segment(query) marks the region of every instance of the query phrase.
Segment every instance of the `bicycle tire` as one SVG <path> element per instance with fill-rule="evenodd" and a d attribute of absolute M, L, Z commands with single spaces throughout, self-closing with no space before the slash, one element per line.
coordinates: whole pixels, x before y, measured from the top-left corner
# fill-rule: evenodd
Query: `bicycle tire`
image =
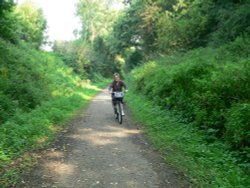
<path fill-rule="evenodd" d="M 115 103 L 113 107 L 115 118 L 118 119 L 117 105 L 117 103 Z"/>
<path fill-rule="evenodd" d="M 121 103 L 119 100 L 118 105 L 118 121 L 121 125 L 123 120 L 122 114 L 122 110 Z"/>

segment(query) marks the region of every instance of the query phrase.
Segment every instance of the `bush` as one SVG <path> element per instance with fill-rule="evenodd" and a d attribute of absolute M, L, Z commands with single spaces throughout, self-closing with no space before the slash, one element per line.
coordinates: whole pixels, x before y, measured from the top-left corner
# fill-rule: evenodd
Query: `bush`
<path fill-rule="evenodd" d="M 17 181 L 17 177 L 19 165 L 14 162 L 17 158 L 21 159 L 26 151 L 42 148 L 54 140 L 56 131 L 61 129 L 60 125 L 74 115 L 75 111 L 84 106 L 99 89 L 95 86 L 91 85 L 88 81 L 82 80 L 67 66 L 62 62 L 60 58 L 56 57 L 52 54 L 45 52 L 30 49 L 28 45 L 19 46 L 15 46 L 0 39 L 0 105 L 0 166 L 1 170 L 0 175 L 0 186 L 9 187 L 6 185 L 12 181 Z M 97 80 L 99 86 L 103 87 L 107 85 L 107 81 L 99 76 Z"/>
<path fill-rule="evenodd" d="M 227 140 L 230 140 L 233 145 L 238 148 L 243 148 L 247 146 L 249 147 L 250 145 L 250 104 L 248 103 L 237 103 L 231 107 L 228 111 L 226 115 L 226 125 L 225 123 L 226 130 L 226 134 Z"/>
<path fill-rule="evenodd" d="M 166 57 L 156 61 L 148 63 L 132 71 L 132 82 L 138 92 L 142 93 L 159 105 L 164 109 L 168 109 L 173 111 L 180 116 L 180 121 L 190 123 L 205 131 L 210 141 L 212 141 L 217 138 L 228 141 L 235 148 L 242 149 L 250 146 L 246 139 L 248 139 L 247 124 L 247 110 L 243 111 L 242 105 L 240 109 L 232 106 L 239 104 L 249 105 L 250 93 L 250 67 L 248 49 L 245 42 L 250 40 L 243 38 L 239 38 L 234 42 L 226 45 L 217 49 L 206 48 L 194 50 L 182 55 L 178 54 L 176 56 Z M 238 118 L 234 120 L 235 116 L 243 112 Z M 229 138 L 233 135 L 234 139 Z"/>
<path fill-rule="evenodd" d="M 162 157 L 169 163 L 177 169 L 184 173 L 190 182 L 190 187 L 228 187 L 241 188 L 249 186 L 249 165 L 244 161 L 239 161 L 238 156 L 233 155 L 234 152 L 227 151 L 229 150 L 228 144 L 222 142 L 218 140 L 208 144 L 207 142 L 207 136 L 203 134 L 203 132 L 192 126 L 178 122 L 177 118 L 172 113 L 161 108 L 153 102 L 149 101 L 145 96 L 135 91 L 133 85 L 126 96 L 126 100 L 133 113 L 133 117 L 140 123 L 145 133 L 149 138 L 149 139 L 156 149 L 160 151 Z"/>
<path fill-rule="evenodd" d="M 5 106 L 3 110 L 7 112 L 8 111 L 7 106 L 12 106 L 13 104 L 18 108 L 27 111 L 34 108 L 42 102 L 50 97 L 50 92 L 52 91 L 48 88 L 50 80 L 45 76 L 43 71 L 45 67 L 44 61 L 46 61 L 43 55 L 35 50 L 29 49 L 29 46 L 24 45 L 20 48 L 14 46 L 0 39 L 0 50 L 1 54 L 0 61 L 1 62 L 0 69 L 0 74 L 1 82 L 0 86 L 1 94 L 5 99 Z M 14 114 L 10 110 L 6 117 L 6 119 Z"/>
<path fill-rule="evenodd" d="M 240 1 L 239 5 L 235 4 L 231 4 L 231 3 L 216 7 L 218 8 L 217 12 L 215 11 L 210 11 L 215 13 L 214 18 L 218 24 L 215 32 L 211 34 L 212 43 L 218 45 L 227 43 L 229 41 L 233 41 L 238 37 L 244 35 L 244 34 L 249 36 L 250 34 L 250 6 L 249 2 Z"/>
<path fill-rule="evenodd" d="M 0 124 L 1 124 L 7 120 L 8 118 L 9 117 L 14 114 L 17 108 L 17 103 L 14 102 L 16 101 L 11 100 L 11 98 L 6 95 L 2 92 L 0 92 Z"/>

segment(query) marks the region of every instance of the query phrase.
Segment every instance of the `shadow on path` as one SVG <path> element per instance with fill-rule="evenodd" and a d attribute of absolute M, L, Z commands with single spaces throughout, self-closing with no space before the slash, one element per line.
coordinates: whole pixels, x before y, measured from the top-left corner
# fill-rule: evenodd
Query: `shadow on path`
<path fill-rule="evenodd" d="M 88 107 L 87 111 L 83 112 L 84 116 L 76 118 L 71 124 L 66 132 L 59 137 L 58 141 L 54 143 L 54 147 L 42 152 L 40 162 L 30 174 L 24 176 L 23 183 L 17 187 L 36 188 L 42 187 L 73 188 L 88 188 L 92 187 L 105 188 L 113 187 L 122 188 L 147 188 L 188 187 L 186 182 L 172 169 L 167 166 L 161 158 L 147 143 L 142 133 L 132 122 L 127 115 L 123 124 L 121 125 L 116 122 L 111 107 L 110 97 L 106 91 L 102 91 L 92 102 Z"/>

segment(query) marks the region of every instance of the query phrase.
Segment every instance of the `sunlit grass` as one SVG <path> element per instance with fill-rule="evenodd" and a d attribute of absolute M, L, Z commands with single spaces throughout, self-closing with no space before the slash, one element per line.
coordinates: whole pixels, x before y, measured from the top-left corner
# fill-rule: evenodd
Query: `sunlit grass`
<path fill-rule="evenodd" d="M 67 120 L 74 116 L 75 112 L 80 108 L 85 107 L 95 94 L 101 90 L 97 87 L 87 86 L 87 88 L 78 88 L 74 91 L 68 92 L 62 92 L 58 89 L 57 92 L 50 101 L 45 102 L 34 110 L 28 113 L 22 113 L 18 114 L 11 119 L 6 123 L 1 125 L 0 132 L 0 167 L 4 167 L 8 170 L 4 172 L 0 172 L 0 186 L 2 182 L 8 182 L 15 181 L 17 175 L 16 173 L 11 176 L 12 172 L 7 169 L 12 169 L 11 161 L 15 160 L 17 157 L 21 157 L 24 151 L 37 149 L 42 148 L 47 145 L 55 139 L 55 133 L 63 129 L 60 125 L 62 125 Z M 106 86 L 106 83 L 101 84 Z M 5 175 L 9 173 L 8 177 Z"/>
<path fill-rule="evenodd" d="M 12 55 L 7 57 L 9 62 L 16 63 L 16 70 L 12 69 L 11 74 L 7 71 L 8 77 L 1 81 L 1 89 L 8 90 L 10 83 L 15 89 L 15 93 L 19 100 L 13 99 L 8 95 L 0 91 L 0 100 L 5 102 L 10 107 L 10 111 L 5 112 L 7 116 L 3 122 L 0 118 L 0 187 L 7 187 L 13 185 L 18 181 L 19 175 L 25 167 L 30 165 L 28 160 L 24 160 L 25 154 L 45 147 L 52 143 L 56 138 L 56 133 L 63 130 L 65 122 L 74 117 L 79 110 L 85 107 L 95 94 L 99 92 L 101 88 L 106 87 L 109 82 L 105 79 L 93 84 L 90 80 L 83 80 L 78 76 L 58 58 L 49 54 L 36 51 L 29 48 L 20 49 L 9 44 L 8 48 L 2 48 L 9 52 L 3 53 Z M 23 84 L 16 85 L 16 79 L 17 75 L 20 83 Z M 0 46 L 6 47 L 5 43 L 0 41 Z M 30 102 L 32 105 L 24 107 L 22 106 Z M 12 63 L 6 63 L 3 67 L 7 67 Z M 16 56 L 20 57 L 17 62 L 14 58 Z"/>
<path fill-rule="evenodd" d="M 228 150 L 228 145 L 218 141 L 210 144 L 206 142 L 204 134 L 197 129 L 192 127 L 191 125 L 180 123 L 174 115 L 151 102 L 144 96 L 133 90 L 130 85 L 130 91 L 126 96 L 126 101 L 131 109 L 132 110 L 134 119 L 142 125 L 145 132 L 154 146 L 161 154 L 167 162 L 183 173 L 194 187 L 221 187 L 234 188 L 236 187 L 241 188 L 249 186 L 249 179 L 248 172 L 246 172 L 236 164 L 237 159 L 233 157 Z"/>

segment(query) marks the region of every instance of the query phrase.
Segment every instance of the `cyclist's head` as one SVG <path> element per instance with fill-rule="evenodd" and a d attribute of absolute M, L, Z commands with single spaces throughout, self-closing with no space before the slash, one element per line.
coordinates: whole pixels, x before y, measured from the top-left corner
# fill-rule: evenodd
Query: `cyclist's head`
<path fill-rule="evenodd" d="M 119 73 L 114 73 L 114 75 L 112 76 L 116 77 L 116 76 L 120 77 Z"/>
<path fill-rule="evenodd" d="M 114 80 L 118 81 L 119 79 L 120 81 L 120 77 L 119 73 L 114 73 Z"/>

